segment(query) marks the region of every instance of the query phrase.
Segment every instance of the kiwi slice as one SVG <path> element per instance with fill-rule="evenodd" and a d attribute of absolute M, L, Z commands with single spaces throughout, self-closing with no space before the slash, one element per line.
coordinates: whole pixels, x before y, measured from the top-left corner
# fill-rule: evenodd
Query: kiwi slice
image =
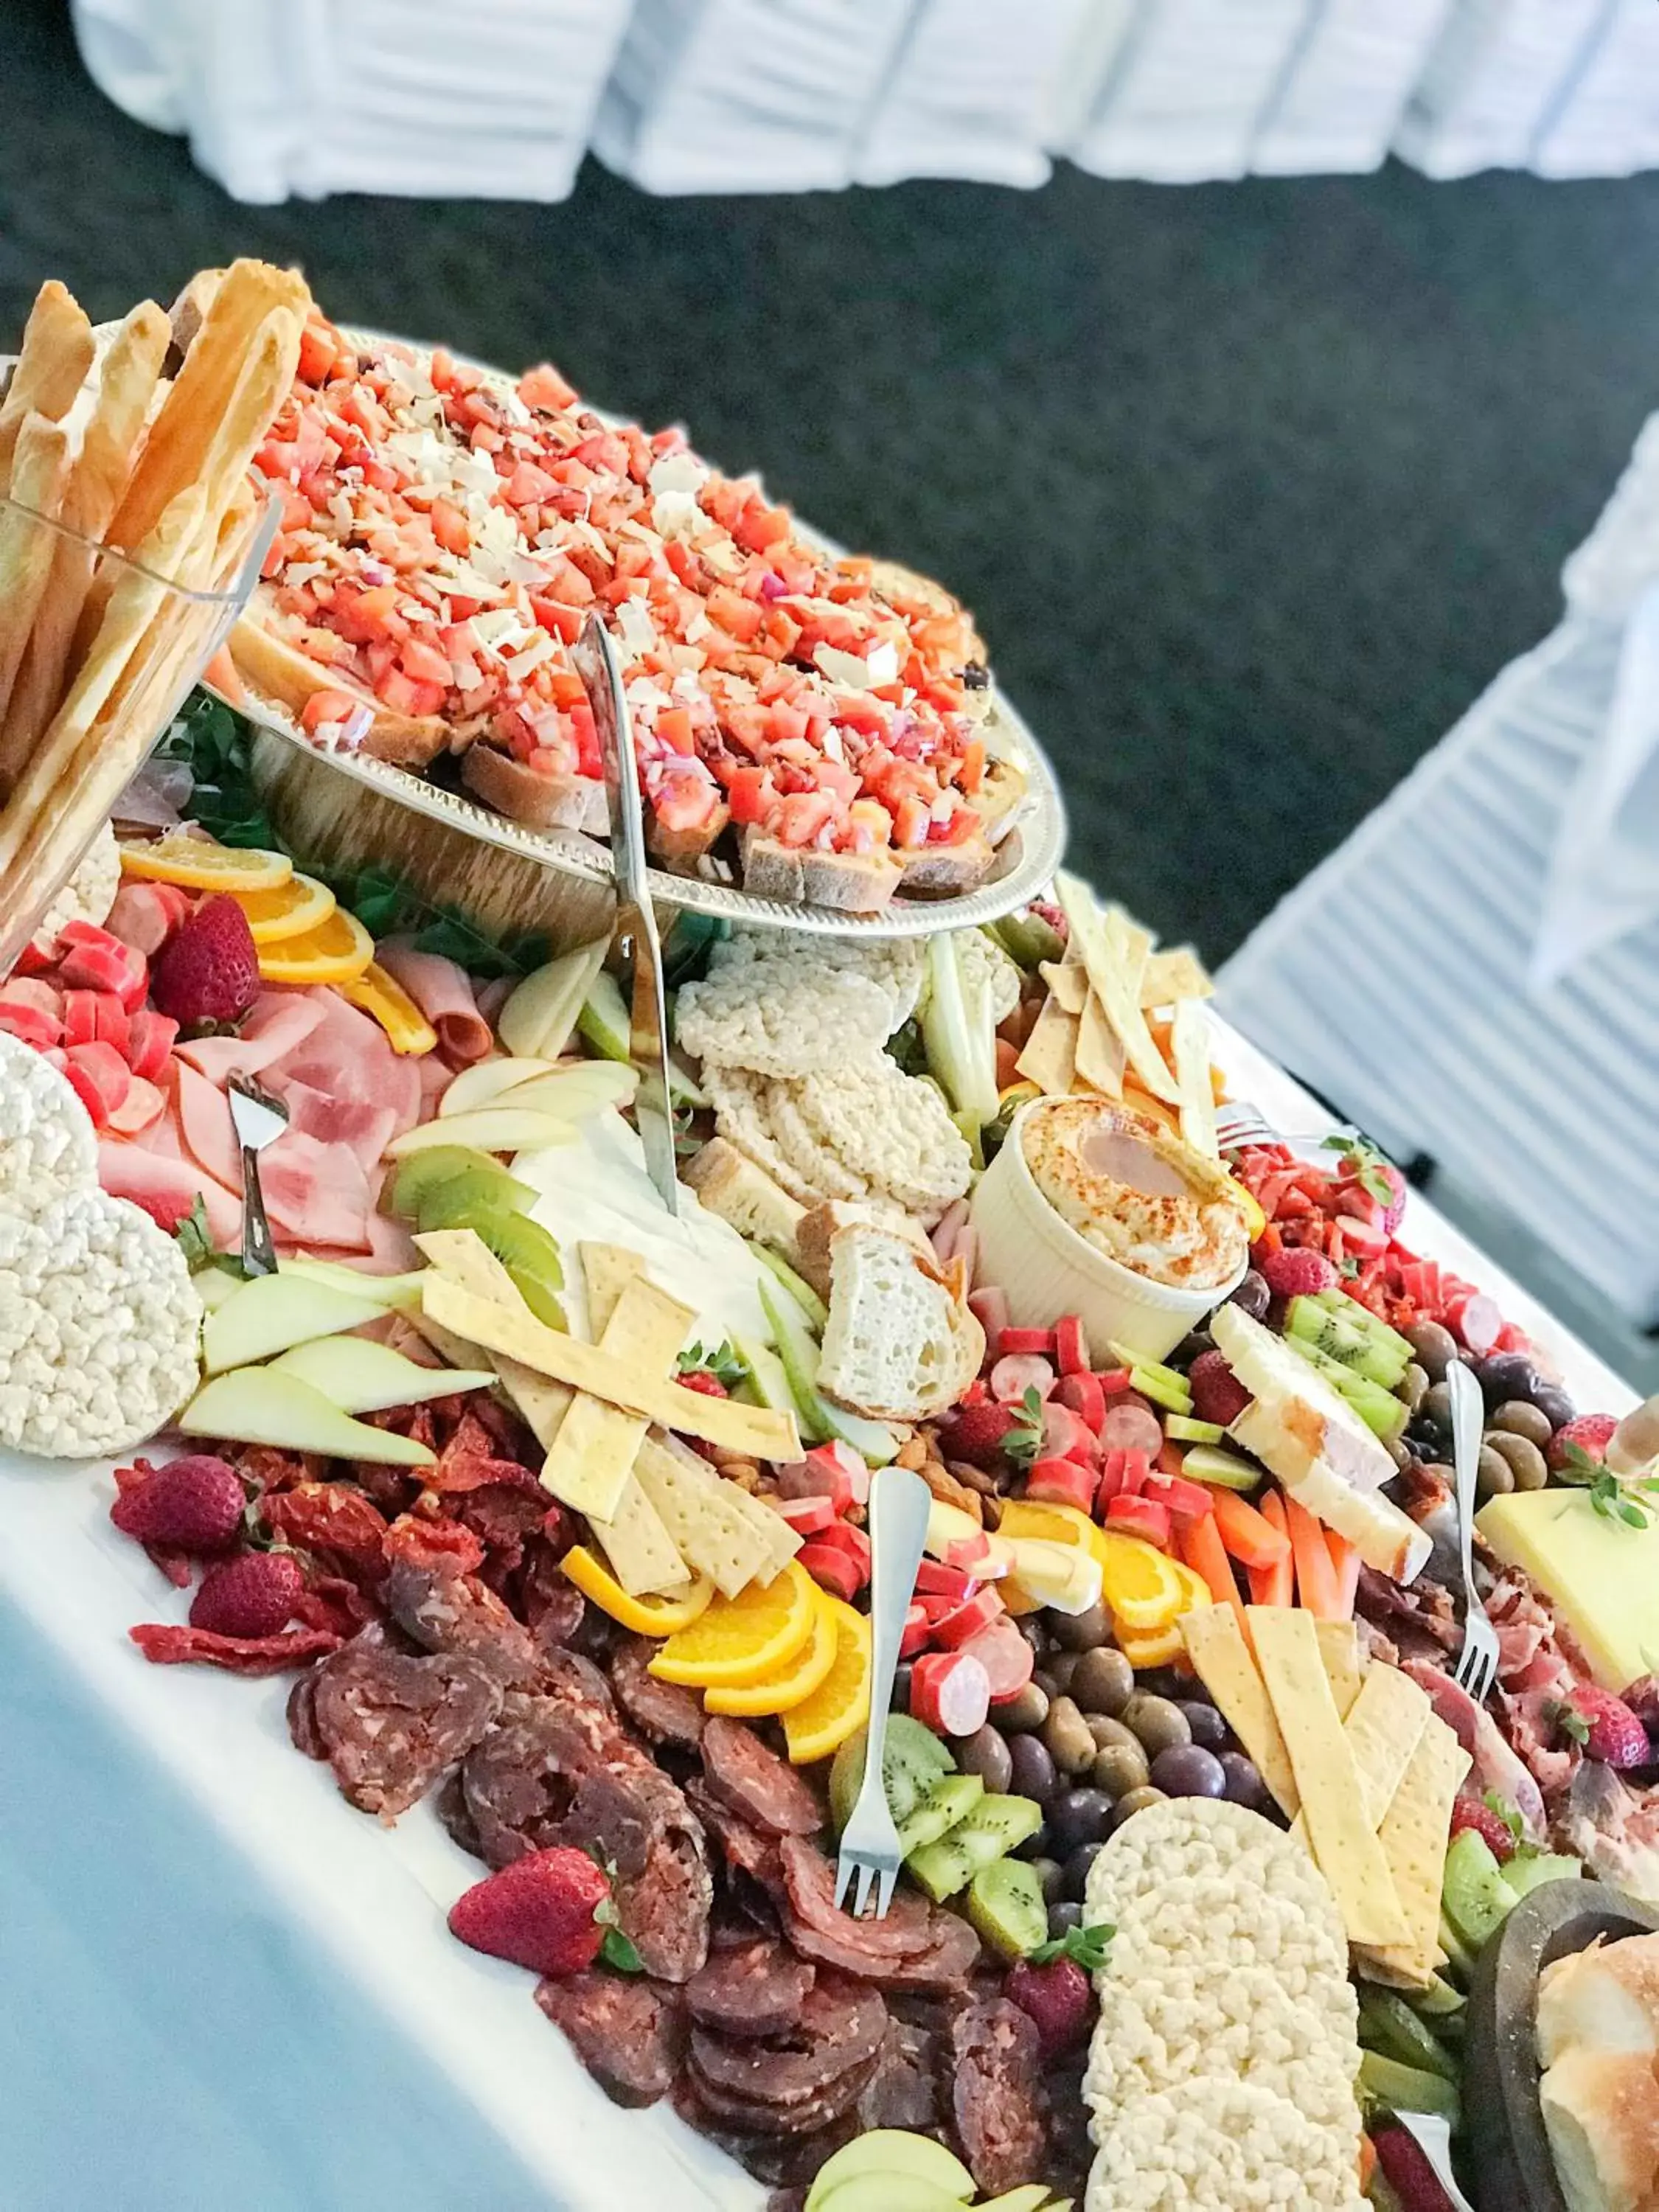
<path fill-rule="evenodd" d="M 1305 1340 L 1288 1334 L 1283 1340 L 1322 1375 L 1381 1440 L 1386 1442 L 1403 1431 L 1409 1416 L 1408 1407 L 1391 1392 Z"/>
<path fill-rule="evenodd" d="M 531 1312 L 548 1327 L 563 1330 L 567 1326 L 563 1308 L 556 1293 L 563 1287 L 563 1273 L 556 1243 L 547 1231 L 525 1213 L 485 1206 L 471 1214 L 466 1224 L 505 1267 Z"/>
<path fill-rule="evenodd" d="M 992 1951 L 1010 1960 L 1028 1954 L 1048 1938 L 1048 1911 L 1040 1879 L 1034 1867 L 1024 1861 L 1005 1857 L 980 1870 L 971 1880 L 968 1902 L 968 1917 Z"/>
<path fill-rule="evenodd" d="M 1343 1316 L 1376 1342 L 1388 1346 L 1404 1363 L 1415 1356 L 1411 1341 L 1377 1316 L 1336 1287 L 1310 1295 L 1329 1311 Z"/>
<path fill-rule="evenodd" d="M 1406 1362 L 1348 1316 L 1336 1314 L 1310 1296 L 1292 1299 L 1286 1311 L 1286 1333 L 1300 1344 L 1310 1345 L 1328 1358 L 1383 1388 L 1392 1389 L 1403 1376 Z M 1356 1315 L 1364 1310 L 1353 1306 Z"/>
<path fill-rule="evenodd" d="M 398 1163 L 392 1180 L 388 1210 L 405 1218 L 415 1219 L 422 1198 L 463 1174 L 482 1170 L 504 1176 L 507 1171 L 487 1153 L 465 1145 L 436 1145 L 417 1150 Z"/>
<path fill-rule="evenodd" d="M 897 1825 L 901 1855 L 939 1840 L 971 1811 L 983 1794 L 983 1780 L 978 1774 L 951 1773 L 935 1781 L 908 1817 Z"/>
<path fill-rule="evenodd" d="M 469 1167 L 434 1185 L 423 1186 L 415 1196 L 415 1218 L 419 1231 L 469 1227 L 480 1212 L 520 1212 L 533 1204 L 537 1194 L 533 1188 L 516 1180 L 505 1170 L 492 1162 L 476 1167 Z"/>
<path fill-rule="evenodd" d="M 905 1862 L 910 1873 L 933 1901 L 942 1902 L 968 1886 L 976 1874 L 1006 1856 L 1041 1826 L 1043 1811 L 1034 1800 L 1017 1796 L 988 1794 L 980 1798 L 973 1810 L 938 1841 L 914 1851 Z"/>
<path fill-rule="evenodd" d="M 953 1761 L 945 1745 L 923 1724 L 907 1714 L 890 1714 L 885 1730 L 883 1766 L 884 1789 L 888 1805 L 896 1824 L 909 1819 L 933 1784 L 953 1770 Z M 832 1764 L 830 1789 L 832 1817 L 838 1831 L 846 1826 L 863 1779 L 867 1732 L 860 1729 L 842 1746 Z"/>

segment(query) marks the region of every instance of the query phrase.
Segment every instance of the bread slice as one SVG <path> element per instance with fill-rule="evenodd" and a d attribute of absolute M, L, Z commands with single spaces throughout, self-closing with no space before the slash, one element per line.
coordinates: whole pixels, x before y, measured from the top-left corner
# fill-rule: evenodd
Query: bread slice
<path fill-rule="evenodd" d="M 861 1224 L 843 1228 L 832 1240 L 830 1315 L 823 1335 L 817 1388 L 838 1405 L 868 1418 L 908 1422 L 937 1416 L 956 1401 L 979 1370 L 985 1350 L 984 1332 L 960 1295 L 960 1280 L 946 1281 L 907 1237 L 888 1230 Z"/>
<path fill-rule="evenodd" d="M 802 902 L 849 913 L 878 912 L 889 902 L 902 878 L 901 863 L 889 852 L 855 855 L 790 848 L 752 828 L 744 832 L 742 842 L 743 884 L 745 890 L 760 896 Z"/>
<path fill-rule="evenodd" d="M 705 1144 L 681 1170 L 681 1180 L 696 1192 L 702 1206 L 728 1223 L 741 1234 L 769 1247 L 793 1266 L 799 1264 L 799 1231 L 807 1210 L 774 1179 L 725 1138 L 717 1136 Z"/>
<path fill-rule="evenodd" d="M 1581 2045 L 1607 2055 L 1631 2054 L 1659 2060 L 1659 1935 L 1648 1935 L 1570 1954 L 1546 1966 L 1539 1978 L 1535 2026 L 1538 2062 L 1547 2069 L 1571 2046 Z"/>
<path fill-rule="evenodd" d="M 1570 2212 L 1650 2212 L 1659 2201 L 1659 2081 L 1650 2061 L 1628 2053 L 1617 2056 L 1579 2047 L 1568 2051 L 1544 2073 L 1540 2087 L 1540 2102 L 1558 2178 Z"/>
<path fill-rule="evenodd" d="M 448 725 L 439 716 L 410 716 L 392 713 L 352 677 L 329 669 L 269 629 L 263 617 L 266 611 L 257 597 L 233 629 L 229 643 L 233 662 L 250 690 L 280 707 L 297 724 L 310 697 L 321 690 L 338 691 L 366 708 L 374 718 L 359 751 L 412 770 L 424 769 L 448 743 Z"/>
<path fill-rule="evenodd" d="M 920 1223 L 890 1202 L 878 1204 L 866 1200 L 826 1200 L 805 1211 L 797 1230 L 794 1265 L 805 1281 L 827 1301 L 831 1292 L 833 1250 L 835 1238 L 849 1227 L 874 1226 L 905 1237 L 925 1261 L 934 1259 L 933 1247 Z"/>
<path fill-rule="evenodd" d="M 912 854 L 902 854 L 902 887 L 906 893 L 935 896 L 961 896 L 978 887 L 995 864 L 995 849 L 983 831 L 977 831 L 965 842 L 923 846 Z"/>
<path fill-rule="evenodd" d="M 647 845 L 651 856 L 670 869 L 687 870 L 710 850 L 722 835 L 730 820 L 729 808 L 723 804 L 717 805 L 707 823 L 695 830 L 669 830 L 647 807 L 646 818 Z"/>
<path fill-rule="evenodd" d="M 493 746 L 475 743 L 465 754 L 461 775 L 469 789 L 495 811 L 526 826 L 538 829 L 564 828 L 604 836 L 610 823 L 604 783 L 594 778 L 548 775 L 532 769 Z"/>

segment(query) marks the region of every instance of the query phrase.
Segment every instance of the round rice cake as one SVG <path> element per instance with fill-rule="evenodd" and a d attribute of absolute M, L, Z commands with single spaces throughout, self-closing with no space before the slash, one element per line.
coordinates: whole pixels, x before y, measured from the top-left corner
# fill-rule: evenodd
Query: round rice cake
<path fill-rule="evenodd" d="M 813 1081 L 793 1083 L 780 1080 L 767 1084 L 762 1094 L 762 1109 L 774 1140 L 803 1185 L 818 1190 L 827 1199 L 849 1202 L 865 1200 L 870 1196 L 870 1183 L 844 1164 L 838 1152 L 822 1140 L 802 1108 L 802 1101 L 813 1089 Z"/>
<path fill-rule="evenodd" d="M 1320 1973 L 1346 1984 L 1348 1952 L 1340 1921 L 1309 1906 L 1304 1898 L 1273 1887 L 1279 1868 L 1273 1861 L 1234 1863 L 1222 1874 L 1182 1875 L 1122 1897 L 1109 1923 L 1115 1930 L 1099 1979 L 1101 1986 L 1126 1978 L 1131 1956 L 1138 1962 L 1152 1958 L 1223 1966 L 1260 1961 L 1299 1984 Z"/>
<path fill-rule="evenodd" d="M 1262 1965 L 1236 1966 L 1219 1973 L 1200 1964 L 1141 1979 L 1115 1981 L 1104 1985 L 1083 2087 L 1098 2133 L 1119 2107 L 1139 2096 L 1179 2087 L 1187 2081 L 1227 2073 L 1284 2096 L 1308 2118 L 1358 2137 L 1359 2118 L 1354 2087 L 1359 2062 L 1354 1993 L 1346 1979 L 1297 1994 L 1274 1968 Z"/>
<path fill-rule="evenodd" d="M 675 1036 L 684 1049 L 706 1063 L 741 1068 L 776 1079 L 839 1070 L 851 1061 L 875 1060 L 890 1034 L 892 994 L 856 970 L 829 967 L 808 972 L 781 960 L 733 969 L 682 987 L 676 1004 Z"/>
<path fill-rule="evenodd" d="M 1139 1813 L 1118 1830 L 1091 1864 L 1085 1889 L 1085 1917 L 1091 1923 L 1121 1923 L 1135 1897 L 1160 1891 L 1176 1880 L 1208 1878 L 1236 1881 L 1294 1902 L 1328 1934 L 1346 1959 L 1346 1931 L 1330 1886 L 1304 1848 L 1263 1817 L 1225 1800 L 1171 1799 Z"/>
<path fill-rule="evenodd" d="M 705 1063 L 702 1080 L 714 1109 L 716 1131 L 804 1206 L 819 1205 L 828 1194 L 806 1182 L 775 1140 L 766 1109 L 767 1079 L 744 1070 Z"/>
<path fill-rule="evenodd" d="M 711 976 L 741 969 L 755 978 L 763 970 L 793 969 L 796 976 L 837 970 L 861 976 L 888 994 L 888 1035 L 913 1014 L 920 998 L 927 951 L 921 939 L 841 939 L 787 930 L 738 930 L 713 947 L 708 967 Z"/>
<path fill-rule="evenodd" d="M 966 1141 L 952 1120 L 940 1091 L 932 1084 L 907 1075 L 884 1054 L 871 1063 L 853 1063 L 794 1087 L 801 1114 L 816 1140 L 834 1152 L 848 1175 L 861 1179 L 872 1194 L 887 1197 L 927 1222 L 934 1221 L 951 1201 L 967 1192 L 971 1178 L 971 1156 Z"/>
<path fill-rule="evenodd" d="M 1085 2192 L 1085 2212 L 1366 2212 L 1358 2184 L 1358 2135 L 1322 2126 L 1275 2092 L 1231 2079 L 1200 2079 L 1186 2082 L 1178 2092 L 1159 2091 L 1130 2100 L 1119 2108 L 1102 2136 Z"/>
<path fill-rule="evenodd" d="M 0 1212 L 34 1217 L 74 1191 L 97 1188 L 97 1137 L 90 1117 L 69 1081 L 37 1051 L 8 1032 L 0 1030 Z"/>

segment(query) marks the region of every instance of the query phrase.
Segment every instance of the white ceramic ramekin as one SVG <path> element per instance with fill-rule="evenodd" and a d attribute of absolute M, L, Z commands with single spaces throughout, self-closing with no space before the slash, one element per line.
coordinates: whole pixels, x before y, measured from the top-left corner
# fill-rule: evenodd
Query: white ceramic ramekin
<path fill-rule="evenodd" d="M 1238 1286 L 1246 1265 L 1220 1285 L 1192 1290 L 1157 1283 L 1119 1264 L 1081 1236 L 1049 1205 L 1025 1162 L 1021 1131 L 1028 1115 L 1047 1102 L 1035 1099 L 1019 1110 L 996 1158 L 981 1178 L 971 1200 L 970 1216 L 979 1242 L 976 1281 L 1005 1290 L 1013 1326 L 1046 1328 L 1064 1315 L 1074 1313 L 1082 1320 L 1094 1358 L 1104 1359 L 1108 1343 L 1117 1343 L 1147 1359 L 1160 1360 Z"/>

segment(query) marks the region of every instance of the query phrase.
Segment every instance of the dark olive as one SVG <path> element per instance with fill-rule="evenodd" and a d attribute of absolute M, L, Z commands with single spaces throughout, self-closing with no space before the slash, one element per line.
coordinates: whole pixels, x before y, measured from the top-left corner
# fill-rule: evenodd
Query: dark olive
<path fill-rule="evenodd" d="M 1497 1352 L 1476 1363 L 1474 1370 L 1488 1407 L 1495 1407 L 1509 1400 L 1530 1401 L 1540 1379 L 1530 1360 L 1522 1352 Z"/>
<path fill-rule="evenodd" d="M 1092 1763 L 1096 1751 L 1093 1735 L 1073 1699 L 1062 1695 L 1053 1701 L 1041 1736 L 1057 1768 L 1067 1775 L 1079 1773 Z"/>
<path fill-rule="evenodd" d="M 1211 1752 L 1218 1752 L 1225 1743 L 1227 1736 L 1226 1723 L 1216 1707 L 1204 1699 L 1184 1698 L 1176 1701 L 1187 1719 L 1192 1742 Z"/>
<path fill-rule="evenodd" d="M 1443 1380 L 1431 1384 L 1425 1393 L 1417 1410 L 1418 1420 L 1427 1423 L 1442 1435 L 1449 1435 L 1451 1429 L 1451 1407 L 1449 1385 Z"/>
<path fill-rule="evenodd" d="M 1041 1613 L 1031 1613 L 1019 1616 L 1015 1622 L 1019 1632 L 1030 1647 L 1038 1663 L 1042 1663 L 1049 1648 L 1049 1638 Z"/>
<path fill-rule="evenodd" d="M 1560 1428 L 1574 1418 L 1576 1410 L 1571 1396 L 1557 1385 L 1540 1382 L 1532 1394 L 1533 1402 L 1550 1420 L 1553 1431 Z"/>
<path fill-rule="evenodd" d="M 1548 1479 L 1548 1468 L 1543 1453 L 1535 1443 L 1524 1436 L 1510 1431 L 1494 1429 L 1486 1433 L 1482 1455 L 1483 1460 L 1489 1452 L 1501 1456 L 1509 1465 L 1516 1490 L 1530 1491 L 1546 1487 Z"/>
<path fill-rule="evenodd" d="M 1034 1681 L 1030 1681 L 1012 1697 L 993 1706 L 990 1711 L 993 1724 L 1005 1734 L 1012 1735 L 1040 1729 L 1048 1715 L 1049 1699 L 1042 1689 Z"/>
<path fill-rule="evenodd" d="M 1043 1671 L 1046 1679 L 1052 1680 L 1057 1691 L 1062 1694 L 1070 1694 L 1075 1673 L 1081 1654 L 1073 1650 L 1056 1650 L 1049 1656 L 1045 1664 Z"/>
<path fill-rule="evenodd" d="M 1010 1790 L 1013 1768 L 1008 1741 L 988 1723 L 954 1745 L 957 1765 L 963 1772 L 980 1775 L 987 1792 L 994 1795 L 1005 1794 Z"/>
<path fill-rule="evenodd" d="M 1143 1670 L 1136 1676 L 1136 1689 L 1140 1692 L 1167 1700 L 1174 1700 L 1188 1693 L 1191 1686 L 1191 1676 L 1178 1674 L 1172 1668 L 1160 1668 Z"/>
<path fill-rule="evenodd" d="M 1111 1630 L 1110 1616 L 1098 1601 L 1076 1614 L 1051 1613 L 1050 1630 L 1055 1643 L 1064 1650 L 1079 1653 L 1094 1649 L 1109 1639 Z"/>
<path fill-rule="evenodd" d="M 1540 1407 L 1528 1401 L 1509 1400 L 1499 1404 L 1491 1417 L 1492 1430 L 1522 1437 L 1542 1450 L 1547 1447 L 1553 1432 L 1549 1418 Z"/>
<path fill-rule="evenodd" d="M 1031 1681 L 1051 1703 L 1059 1693 L 1058 1686 L 1051 1674 L 1042 1666 L 1034 1670 Z"/>
<path fill-rule="evenodd" d="M 1065 1790 L 1050 1801 L 1048 1809 L 1048 1826 L 1057 1850 L 1067 1853 L 1083 1844 L 1101 1841 L 1108 1832 L 1114 1800 L 1103 1791 L 1085 1787 Z"/>
<path fill-rule="evenodd" d="M 1115 1832 L 1136 1813 L 1158 1803 L 1166 1802 L 1165 1793 L 1153 1786 L 1146 1786 L 1130 1792 L 1118 1801 L 1114 1809 L 1112 1824 Z"/>
<path fill-rule="evenodd" d="M 1152 1764 L 1152 1784 L 1170 1796 L 1220 1797 L 1225 1794 L 1226 1773 L 1218 1757 L 1196 1744 L 1175 1745 L 1159 1753 Z"/>
<path fill-rule="evenodd" d="M 1166 1364 L 1172 1364 L 1183 1372 L 1189 1369 L 1193 1362 L 1205 1352 L 1214 1348 L 1213 1339 L 1207 1331 L 1199 1330 L 1188 1333 L 1166 1358 Z"/>
<path fill-rule="evenodd" d="M 1043 1858 L 1053 1858 L 1054 1851 L 1046 1820 L 1030 1835 L 1012 1848 L 1008 1855 L 1028 1862 Z"/>
<path fill-rule="evenodd" d="M 1050 1905 L 1048 1912 L 1048 1935 L 1051 1941 L 1058 1941 L 1081 1924 L 1083 1907 L 1079 1901 L 1068 1899 Z"/>
<path fill-rule="evenodd" d="M 1457 1343 L 1450 1332 L 1439 1323 L 1425 1321 L 1418 1322 L 1404 1332 L 1412 1346 L 1416 1361 L 1424 1370 L 1432 1383 L 1443 1380 L 1448 1364 L 1458 1355 Z"/>
<path fill-rule="evenodd" d="M 1506 1494 L 1516 1488 L 1515 1474 L 1507 1458 L 1495 1449 L 1483 1444 L 1477 1464 L 1476 1486 L 1478 1494 L 1484 1498 Z"/>
<path fill-rule="evenodd" d="M 1086 1714 L 1117 1717 L 1135 1687 L 1133 1668 L 1121 1650 L 1103 1645 L 1081 1655 L 1073 1676 L 1070 1692 Z"/>
<path fill-rule="evenodd" d="M 1060 1785 L 1054 1762 L 1042 1741 L 1033 1733 L 1011 1736 L 1007 1741 L 1011 1760 L 1011 1788 L 1012 1792 L 1045 1804 Z"/>
<path fill-rule="evenodd" d="M 1272 1300 L 1271 1289 L 1265 1277 L 1254 1268 L 1247 1271 L 1230 1300 L 1252 1318 L 1260 1321 L 1264 1319 Z"/>
<path fill-rule="evenodd" d="M 1225 1794 L 1229 1800 L 1253 1810 L 1266 1811 L 1267 1803 L 1267 1794 L 1254 1762 L 1241 1752 L 1227 1751 L 1218 1756 L 1226 1780 Z"/>
<path fill-rule="evenodd" d="M 1060 1863 L 1050 1856 L 1040 1856 L 1029 1862 L 1040 1883 L 1046 1905 L 1052 1905 L 1060 1900 L 1066 1893 L 1065 1872 Z"/>
<path fill-rule="evenodd" d="M 1185 1713 L 1170 1699 L 1137 1691 L 1126 1704 L 1121 1717 L 1131 1728 L 1151 1759 L 1170 1747 L 1191 1742 L 1191 1730 Z"/>
<path fill-rule="evenodd" d="M 889 1709 L 896 1713 L 908 1714 L 909 1710 L 913 1668 L 909 1662 L 902 1662 L 896 1667 Z"/>
<path fill-rule="evenodd" d="M 1150 1767 L 1146 1751 L 1133 1737 L 1127 1743 L 1105 1745 L 1097 1753 L 1089 1773 L 1092 1786 L 1115 1799 L 1146 1784 L 1150 1778 Z"/>
<path fill-rule="evenodd" d="M 1398 1393 L 1413 1413 L 1417 1410 L 1430 1385 L 1430 1379 L 1425 1370 L 1416 1360 L 1408 1363 L 1398 1389 Z"/>
<path fill-rule="evenodd" d="M 1104 1835 L 1081 1845 L 1069 1855 L 1064 1864 L 1063 1873 L 1066 1894 L 1080 1903 L 1085 1900 L 1087 1880 L 1094 1861 L 1104 1846 Z"/>

